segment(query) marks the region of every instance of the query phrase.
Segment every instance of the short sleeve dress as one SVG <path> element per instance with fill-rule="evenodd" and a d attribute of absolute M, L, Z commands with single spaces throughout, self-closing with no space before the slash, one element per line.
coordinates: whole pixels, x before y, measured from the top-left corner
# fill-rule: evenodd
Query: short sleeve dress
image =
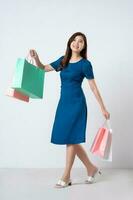
<path fill-rule="evenodd" d="M 51 143 L 62 145 L 65 144 L 73 144 L 84 143 L 86 140 L 86 134 L 87 112 L 87 108 L 86 99 L 83 91 L 81 85 L 82 87 L 82 82 L 84 78 L 90 79 L 94 79 L 94 75 L 92 66 L 91 62 L 87 59 L 82 58 L 78 61 L 73 63 L 68 63 L 67 67 L 62 70 L 59 71 L 57 70 L 59 66 L 61 61 L 64 56 L 61 56 L 55 61 L 49 64 L 56 70 L 54 71 L 60 72 L 61 87 L 60 92 L 60 96 L 57 107 L 54 119 L 51 136 Z"/>

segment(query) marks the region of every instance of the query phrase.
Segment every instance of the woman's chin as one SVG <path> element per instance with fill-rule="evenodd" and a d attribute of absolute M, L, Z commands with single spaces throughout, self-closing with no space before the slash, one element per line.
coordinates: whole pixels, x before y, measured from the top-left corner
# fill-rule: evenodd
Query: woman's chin
<path fill-rule="evenodd" d="M 76 53 L 80 53 L 80 50 L 78 49 L 72 49 L 72 52 Z"/>

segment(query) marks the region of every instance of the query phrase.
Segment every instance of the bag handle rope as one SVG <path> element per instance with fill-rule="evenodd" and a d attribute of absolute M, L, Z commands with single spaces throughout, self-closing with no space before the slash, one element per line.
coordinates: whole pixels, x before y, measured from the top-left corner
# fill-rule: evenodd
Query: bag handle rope
<path fill-rule="evenodd" d="M 105 120 L 102 126 L 106 126 L 104 125 L 107 124 L 107 126 L 109 129 L 110 133 L 112 133 L 112 128 L 111 127 L 110 120 L 109 119 L 105 119 Z"/>

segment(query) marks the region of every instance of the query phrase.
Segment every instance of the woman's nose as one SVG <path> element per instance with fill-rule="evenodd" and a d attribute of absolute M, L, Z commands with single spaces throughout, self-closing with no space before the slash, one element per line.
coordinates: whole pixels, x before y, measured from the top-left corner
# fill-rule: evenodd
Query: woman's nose
<path fill-rule="evenodd" d="M 80 44 L 77 42 L 74 44 L 77 46 Z"/>

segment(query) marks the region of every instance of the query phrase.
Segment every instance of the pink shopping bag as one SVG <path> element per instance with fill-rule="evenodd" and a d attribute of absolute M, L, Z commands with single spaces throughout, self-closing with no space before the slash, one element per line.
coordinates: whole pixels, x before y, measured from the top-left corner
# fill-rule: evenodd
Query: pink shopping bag
<path fill-rule="evenodd" d="M 104 126 L 107 121 L 108 126 L 110 126 L 109 121 L 110 120 L 106 120 L 102 126 L 103 127 L 100 127 L 95 137 L 91 147 L 90 150 L 92 153 L 106 160 L 112 161 L 110 160 L 112 160 L 110 156 L 113 156 L 111 155 L 112 149 L 112 129 L 110 128 L 104 127 Z"/>
<path fill-rule="evenodd" d="M 29 102 L 29 97 L 25 95 L 20 92 L 15 90 L 16 89 L 9 88 L 6 93 L 7 96 L 13 97 L 20 100 L 27 102 Z"/>

